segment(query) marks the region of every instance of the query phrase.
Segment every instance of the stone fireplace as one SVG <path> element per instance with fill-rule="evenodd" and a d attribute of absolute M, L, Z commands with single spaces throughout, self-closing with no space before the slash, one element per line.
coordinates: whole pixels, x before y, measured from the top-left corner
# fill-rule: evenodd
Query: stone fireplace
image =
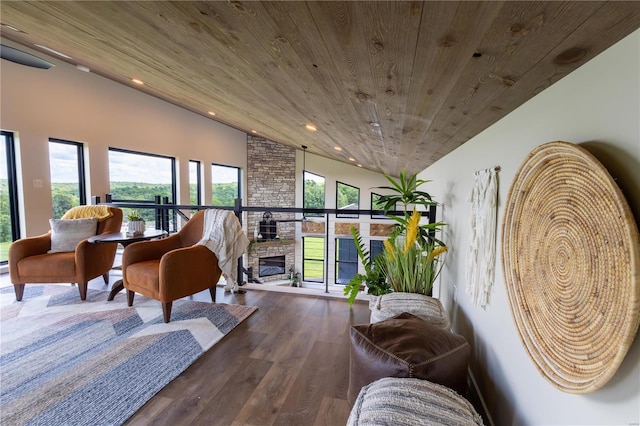
<path fill-rule="evenodd" d="M 247 200 L 245 204 L 252 207 L 295 207 L 295 197 L 296 153 L 294 148 L 253 136 L 248 136 L 247 147 Z M 289 279 L 289 268 L 295 265 L 295 222 L 279 222 L 283 220 L 294 220 L 295 214 L 272 212 L 272 218 L 275 222 L 278 239 L 259 240 L 255 237 L 260 233 L 260 223 L 263 219 L 264 212 L 247 212 L 247 229 L 251 244 L 248 250 L 248 267 L 252 268 L 253 277 L 265 282 Z M 260 275 L 261 259 L 277 258 L 284 259 L 284 272 L 280 268 L 276 273 L 264 276 Z"/>

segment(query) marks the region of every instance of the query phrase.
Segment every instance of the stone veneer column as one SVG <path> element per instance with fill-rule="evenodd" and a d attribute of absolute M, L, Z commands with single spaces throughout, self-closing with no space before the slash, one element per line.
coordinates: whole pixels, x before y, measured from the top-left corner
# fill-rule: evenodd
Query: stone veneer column
<path fill-rule="evenodd" d="M 295 149 L 287 146 L 254 136 L 248 136 L 247 147 L 247 199 L 244 204 L 253 207 L 295 207 L 295 181 L 296 171 L 295 164 L 296 154 Z M 262 218 L 262 213 L 249 212 L 247 216 L 247 230 L 249 239 L 253 241 L 249 249 L 247 266 L 252 267 L 254 276 L 264 282 L 287 279 L 289 267 L 295 265 L 295 222 L 277 223 L 278 234 L 283 244 L 266 243 L 262 244 L 253 242 L 254 236 L 254 231 Z M 280 256 L 285 255 L 285 274 L 266 277 L 258 277 L 258 261 L 260 257 Z M 296 215 L 289 213 L 273 213 L 273 219 L 279 220 L 286 219 L 293 219 Z M 287 245 L 287 240 L 292 242 Z"/>

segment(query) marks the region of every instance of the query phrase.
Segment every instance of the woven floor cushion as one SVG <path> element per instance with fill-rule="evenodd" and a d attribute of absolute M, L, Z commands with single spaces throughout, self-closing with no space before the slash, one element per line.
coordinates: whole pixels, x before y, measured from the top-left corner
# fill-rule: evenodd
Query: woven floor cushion
<path fill-rule="evenodd" d="M 484 425 L 483 420 L 472 405 L 467 400 L 448 388 L 425 380 L 406 378 L 382 378 L 362 388 L 352 408 L 347 422 L 347 426 L 389 425 Z"/>
<path fill-rule="evenodd" d="M 396 292 L 372 298 L 370 304 L 371 315 L 370 322 L 375 323 L 395 316 L 403 312 L 408 312 L 424 319 L 432 324 L 445 329 L 450 329 L 450 321 L 448 315 L 439 299 L 419 294 L 413 293 Z"/>
<path fill-rule="evenodd" d="M 348 398 L 350 404 L 354 402 L 361 388 L 382 377 L 401 377 L 425 379 L 449 387 L 462 395 L 466 395 L 467 383 L 467 370 L 471 352 L 470 346 L 464 337 L 433 325 L 410 313 L 403 313 L 386 320 L 372 324 L 353 325 L 350 329 L 350 364 Z"/>

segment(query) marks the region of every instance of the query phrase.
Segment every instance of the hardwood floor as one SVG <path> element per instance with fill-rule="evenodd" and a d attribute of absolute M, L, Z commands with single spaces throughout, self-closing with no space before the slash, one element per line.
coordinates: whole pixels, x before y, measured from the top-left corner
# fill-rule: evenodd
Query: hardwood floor
<path fill-rule="evenodd" d="M 367 323 L 369 319 L 368 304 L 359 300 L 351 307 L 342 299 L 320 297 L 252 290 L 243 295 L 231 295 L 219 287 L 216 295 L 218 303 L 234 303 L 258 306 L 259 310 L 241 324 L 156 395 L 131 418 L 125 425 L 344 425 L 351 409 L 346 399 L 349 367 L 349 325 L 359 323 Z M 198 300 L 210 301 L 207 291 L 194 296 Z"/>

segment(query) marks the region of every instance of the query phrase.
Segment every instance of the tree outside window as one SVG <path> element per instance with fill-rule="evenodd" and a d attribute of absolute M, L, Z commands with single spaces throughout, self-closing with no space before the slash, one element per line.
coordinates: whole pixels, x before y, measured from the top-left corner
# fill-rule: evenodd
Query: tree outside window
<path fill-rule="evenodd" d="M 336 182 L 336 208 L 340 210 L 359 210 L 359 200 L 360 192 L 359 188 L 340 182 Z M 351 218 L 358 217 L 358 214 L 341 213 L 336 215 L 336 217 L 345 218 Z"/>
<path fill-rule="evenodd" d="M 109 148 L 109 162 L 110 192 L 114 202 L 132 202 L 154 204 L 158 195 L 162 201 L 165 197 L 169 203 L 175 203 L 176 191 L 176 174 L 175 159 L 171 157 L 114 148 Z M 155 223 L 155 209 L 137 208 L 136 210 L 143 218 L 145 222 Z M 175 230 L 175 213 L 170 209 L 169 214 L 170 227 Z M 124 209 L 125 218 L 131 209 Z"/>
<path fill-rule="evenodd" d="M 53 217 L 58 219 L 62 217 L 66 211 L 73 207 L 86 204 L 84 163 L 83 144 L 76 142 L 50 138 L 49 141 L 49 156 L 51 187 L 52 197 Z"/>
<path fill-rule="evenodd" d="M 236 167 L 217 164 L 212 164 L 211 168 L 212 192 L 212 206 L 235 206 L 235 199 L 241 197 L 240 188 L 240 168 Z"/>
<path fill-rule="evenodd" d="M 321 176 L 305 171 L 304 174 L 304 183 L 303 206 L 304 208 L 323 209 L 325 208 L 325 178 Z M 324 216 L 320 213 L 309 213 L 304 216 Z"/>

